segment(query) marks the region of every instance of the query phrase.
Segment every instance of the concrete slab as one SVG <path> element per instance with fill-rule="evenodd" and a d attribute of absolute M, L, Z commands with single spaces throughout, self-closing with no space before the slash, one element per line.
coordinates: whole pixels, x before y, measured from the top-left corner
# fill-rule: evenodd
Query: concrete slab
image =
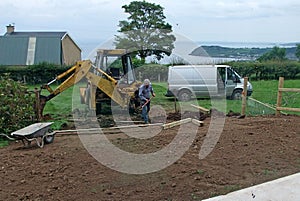
<path fill-rule="evenodd" d="M 300 201 L 300 173 L 292 175 L 268 182 L 240 190 L 224 195 L 204 200 L 202 201 Z"/>

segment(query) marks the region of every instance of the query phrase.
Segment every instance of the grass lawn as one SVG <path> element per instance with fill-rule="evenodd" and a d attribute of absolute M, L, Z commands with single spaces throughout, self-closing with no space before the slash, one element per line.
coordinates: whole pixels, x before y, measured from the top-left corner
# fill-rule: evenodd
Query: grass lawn
<path fill-rule="evenodd" d="M 68 119 L 72 118 L 72 100 L 75 107 L 80 107 L 79 99 L 79 87 L 76 85 L 68 89 L 47 102 L 46 106 L 44 110 L 44 114 L 50 114 L 55 121 L 54 128 L 58 129 L 63 123 L 67 123 Z M 275 107 L 277 100 L 277 93 L 278 81 L 274 80 L 270 81 L 251 81 L 253 88 L 253 93 L 251 97 L 269 105 Z M 241 100 L 224 100 L 220 99 L 212 100 L 207 98 L 205 99 L 198 99 L 187 102 L 176 102 L 177 111 L 180 107 L 190 107 L 191 111 L 194 108 L 189 105 L 191 104 L 197 104 L 208 109 L 215 108 L 227 112 L 230 110 L 237 112 L 241 112 Z M 153 87 L 156 93 L 156 97 L 152 99 L 152 105 L 159 105 L 164 108 L 166 112 L 175 112 L 175 103 L 174 98 L 164 97 L 167 90 L 167 83 L 163 83 L 153 83 Z M 247 109 L 247 115 L 275 114 L 275 111 L 248 100 Z M 293 107 L 300 108 L 300 93 L 284 93 L 283 98 L 283 105 L 286 107 Z M 288 88 L 300 88 L 300 80 L 286 80 L 284 86 Z M 41 86 L 38 85 L 34 86 L 29 86 L 30 89 Z M 48 93 L 45 89 L 42 95 L 47 95 Z M 56 86 L 52 86 L 53 90 Z"/>
<path fill-rule="evenodd" d="M 79 94 L 79 87 L 76 85 L 69 88 L 60 94 L 48 101 L 44 109 L 43 115 L 48 114 L 49 114 L 53 120 L 54 120 L 54 124 L 52 125 L 52 129 L 56 130 L 60 128 L 62 124 L 68 123 L 68 119 L 72 119 L 73 93 L 77 93 L 73 95 L 75 96 L 78 95 L 78 103 L 80 99 Z M 50 94 L 47 90 L 43 90 L 41 94 L 46 96 Z M 31 90 L 35 88 L 35 87 L 39 88 L 40 86 L 41 85 L 36 85 L 32 86 L 28 86 Z M 51 87 L 53 90 L 59 85 L 51 85 Z"/>
<path fill-rule="evenodd" d="M 278 80 L 272 80 L 268 81 L 251 81 L 253 88 L 253 93 L 251 97 L 272 107 L 276 108 L 277 98 L 278 84 Z M 197 103 L 201 106 L 210 109 L 215 106 L 220 107 L 220 104 L 226 106 L 226 112 L 229 112 L 231 110 L 235 112 L 241 112 L 241 100 L 219 100 L 201 99 L 197 99 Z M 174 98 L 168 98 L 164 96 L 167 90 L 167 83 L 152 83 L 157 95 L 157 98 L 153 99 L 153 103 L 162 105 L 166 110 L 174 110 Z M 263 105 L 248 99 L 247 108 L 247 114 L 252 115 L 275 114 L 275 111 Z M 284 107 L 289 107 L 300 108 L 300 93 L 290 92 L 283 92 L 283 100 L 282 102 Z M 300 88 L 300 80 L 285 80 L 284 85 L 285 88 Z M 300 114 L 293 112 L 287 112 L 293 114 Z"/>
<path fill-rule="evenodd" d="M 1 139 L 0 137 L 0 148 L 8 145 L 8 141 L 5 139 Z"/>
<path fill-rule="evenodd" d="M 253 86 L 254 92 L 252 96 L 252 98 L 254 98 L 260 101 L 276 107 L 278 90 L 278 80 L 273 80 L 269 81 L 259 81 L 251 82 Z M 282 106 L 285 107 L 296 108 L 300 108 L 300 93 L 294 92 L 283 92 L 282 102 Z M 284 83 L 284 88 L 300 88 L 300 80 L 285 80 Z M 284 111 L 284 112 L 292 114 L 297 114 L 299 115 L 300 113 L 292 112 L 288 112 Z"/>

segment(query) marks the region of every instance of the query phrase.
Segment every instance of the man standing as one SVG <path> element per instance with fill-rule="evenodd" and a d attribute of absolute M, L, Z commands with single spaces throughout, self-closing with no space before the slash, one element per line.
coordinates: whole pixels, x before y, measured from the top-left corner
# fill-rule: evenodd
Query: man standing
<path fill-rule="evenodd" d="M 142 108 L 142 117 L 145 123 L 147 124 L 149 120 L 148 115 L 148 114 L 150 110 L 150 104 L 151 94 L 154 98 L 155 97 L 155 93 L 154 92 L 151 84 L 149 79 L 145 79 L 143 84 L 140 86 L 139 91 L 139 96 L 141 100 Z"/>

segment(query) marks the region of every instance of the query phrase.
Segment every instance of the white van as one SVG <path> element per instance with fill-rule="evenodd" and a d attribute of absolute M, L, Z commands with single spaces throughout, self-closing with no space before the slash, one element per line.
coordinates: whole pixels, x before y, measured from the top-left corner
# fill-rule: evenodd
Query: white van
<path fill-rule="evenodd" d="M 183 65 L 181 66 L 170 66 L 168 73 L 168 90 L 166 96 L 170 97 L 175 95 L 179 100 L 184 101 L 189 101 L 193 96 L 198 97 L 202 97 L 225 96 L 232 99 L 240 99 L 242 94 L 243 88 L 243 83 L 244 79 L 239 76 L 230 66 L 224 65 Z M 247 94 L 249 97 L 252 93 L 252 86 L 250 82 L 248 82 Z"/>

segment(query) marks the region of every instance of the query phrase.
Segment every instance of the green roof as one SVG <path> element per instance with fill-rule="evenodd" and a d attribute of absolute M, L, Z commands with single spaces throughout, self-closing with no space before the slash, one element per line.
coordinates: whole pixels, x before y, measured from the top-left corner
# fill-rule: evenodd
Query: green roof
<path fill-rule="evenodd" d="M 34 59 L 33 63 L 36 64 L 43 62 L 58 64 L 62 64 L 62 45 L 61 43 L 62 37 L 67 33 L 63 32 L 52 32 L 54 33 L 48 32 L 15 32 L 11 34 L 5 34 L 4 36 L 0 36 L 0 65 L 26 65 L 28 60 L 27 55 L 29 55 L 28 50 L 30 38 L 36 38 L 35 42 L 34 55 Z"/>
<path fill-rule="evenodd" d="M 62 63 L 62 59 L 61 55 L 62 51 L 61 42 L 60 38 L 46 37 L 39 37 L 41 38 L 37 38 L 36 43 L 35 59 L 35 63 L 47 62 L 50 63 L 60 64 Z"/>
<path fill-rule="evenodd" d="M 20 37 L 14 38 L 4 37 L 0 37 L 0 65 L 25 65 L 26 63 L 28 44 L 28 37 Z"/>

